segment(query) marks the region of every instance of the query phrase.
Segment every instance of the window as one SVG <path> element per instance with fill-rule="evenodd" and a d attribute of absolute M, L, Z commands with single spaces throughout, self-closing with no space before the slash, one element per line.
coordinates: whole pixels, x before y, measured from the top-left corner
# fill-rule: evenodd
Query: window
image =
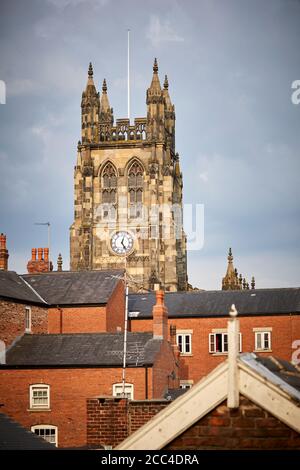
<path fill-rule="evenodd" d="M 143 188 L 143 169 L 139 163 L 135 162 L 131 166 L 128 173 L 128 181 L 129 203 L 129 218 L 138 218 L 142 217 Z"/>
<path fill-rule="evenodd" d="M 30 386 L 30 408 L 33 409 L 49 409 L 50 407 L 50 387 L 49 385 L 41 384 L 35 384 Z"/>
<path fill-rule="evenodd" d="M 118 383 L 113 385 L 113 396 L 118 397 L 123 397 L 123 385 L 122 383 Z M 130 384 L 126 383 L 125 386 L 125 398 L 127 398 L 133 400 L 134 394 L 134 388 L 133 384 Z"/>
<path fill-rule="evenodd" d="M 44 439 L 48 442 L 54 444 L 56 447 L 58 444 L 58 431 L 56 426 L 48 425 L 37 425 L 31 427 L 31 431 L 33 432 Z"/>
<path fill-rule="evenodd" d="M 25 332 L 31 332 L 31 308 L 29 307 L 25 307 Z"/>
<path fill-rule="evenodd" d="M 213 333 L 209 334 L 209 352 L 212 353 L 221 353 L 225 354 L 228 353 L 228 334 L 224 332 L 215 332 L 217 333 Z M 240 332 L 239 334 L 239 352 L 243 351 L 242 350 L 242 336 Z"/>
<path fill-rule="evenodd" d="M 271 331 L 256 331 L 255 334 L 255 350 L 258 351 L 264 351 L 271 350 Z"/>
<path fill-rule="evenodd" d="M 192 388 L 193 384 L 193 380 L 180 380 L 180 389 L 188 389 Z"/>
<path fill-rule="evenodd" d="M 108 217 L 109 213 L 109 205 L 116 204 L 117 186 L 117 176 L 116 171 L 114 167 L 111 163 L 107 163 L 102 173 L 102 204 L 107 206 L 103 213 L 103 218 Z"/>
<path fill-rule="evenodd" d="M 182 332 L 178 333 L 177 331 L 177 344 L 181 354 L 191 355 L 192 351 L 192 337 L 191 333 L 186 333 Z"/>

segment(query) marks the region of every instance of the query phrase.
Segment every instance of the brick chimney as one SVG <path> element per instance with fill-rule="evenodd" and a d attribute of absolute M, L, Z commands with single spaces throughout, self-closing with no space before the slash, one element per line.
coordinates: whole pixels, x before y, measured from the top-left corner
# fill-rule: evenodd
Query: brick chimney
<path fill-rule="evenodd" d="M 178 346 L 177 343 L 176 335 L 177 335 L 176 329 L 176 325 L 172 324 L 170 326 L 170 340 L 173 352 L 176 359 L 178 362 L 180 355 L 180 351 Z"/>
<path fill-rule="evenodd" d="M 2 270 L 7 271 L 8 267 L 8 258 L 9 256 L 8 251 L 6 247 L 6 234 L 5 236 L 2 232 L 0 235 L 0 270 Z"/>
<path fill-rule="evenodd" d="M 168 340 L 168 312 L 167 308 L 164 303 L 164 291 L 160 290 L 156 290 L 156 303 L 153 307 L 153 335 L 155 339 L 161 339 Z"/>
<path fill-rule="evenodd" d="M 27 263 L 27 267 L 28 273 L 32 274 L 35 273 L 40 273 L 52 271 L 52 264 L 50 260 L 49 262 L 49 248 L 32 248 L 31 253 L 32 251 L 32 256 L 30 261 Z"/>

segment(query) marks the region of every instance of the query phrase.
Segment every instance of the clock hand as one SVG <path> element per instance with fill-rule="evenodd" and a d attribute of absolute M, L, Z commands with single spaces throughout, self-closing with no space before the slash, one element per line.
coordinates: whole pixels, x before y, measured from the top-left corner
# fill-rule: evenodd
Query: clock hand
<path fill-rule="evenodd" d="M 125 250 L 126 248 L 124 244 L 124 241 L 125 237 L 124 236 L 121 242 L 122 245 Z"/>

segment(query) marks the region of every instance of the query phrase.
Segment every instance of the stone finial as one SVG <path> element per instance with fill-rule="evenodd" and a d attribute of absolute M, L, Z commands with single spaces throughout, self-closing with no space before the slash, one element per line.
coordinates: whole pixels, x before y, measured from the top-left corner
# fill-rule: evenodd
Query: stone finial
<path fill-rule="evenodd" d="M 241 273 L 239 276 L 239 285 L 242 287 L 243 280 L 242 275 Z"/>
<path fill-rule="evenodd" d="M 107 85 L 106 80 L 104 77 L 102 88 L 102 92 L 105 93 L 107 92 Z"/>
<path fill-rule="evenodd" d="M 154 59 L 153 72 L 156 73 L 158 72 L 158 65 L 157 58 Z"/>
<path fill-rule="evenodd" d="M 254 276 L 252 276 L 251 283 L 251 289 L 255 289 L 255 280 Z"/>
<path fill-rule="evenodd" d="M 167 75 L 165 75 L 164 85 L 164 89 L 168 89 L 169 86 L 168 79 Z"/>
<path fill-rule="evenodd" d="M 231 261 L 232 263 L 233 259 L 231 246 L 229 249 L 228 256 L 228 261 Z"/>
<path fill-rule="evenodd" d="M 93 67 L 91 61 L 89 64 L 88 74 L 89 78 L 92 78 L 93 76 Z"/>
<path fill-rule="evenodd" d="M 62 271 L 62 268 L 63 262 L 61 253 L 59 253 L 57 261 L 57 271 Z"/>
<path fill-rule="evenodd" d="M 236 309 L 235 304 L 232 304 L 229 312 L 230 317 L 236 317 L 238 313 Z"/>
<path fill-rule="evenodd" d="M 243 279 L 243 283 L 242 286 L 243 284 L 243 289 L 246 289 L 247 285 L 246 279 L 244 277 Z"/>

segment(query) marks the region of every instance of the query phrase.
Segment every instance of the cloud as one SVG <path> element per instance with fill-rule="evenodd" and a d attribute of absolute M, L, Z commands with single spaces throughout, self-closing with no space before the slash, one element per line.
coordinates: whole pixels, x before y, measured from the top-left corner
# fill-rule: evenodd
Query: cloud
<path fill-rule="evenodd" d="M 158 46 L 164 42 L 183 42 L 184 40 L 183 36 L 178 35 L 171 25 L 168 19 L 161 21 L 158 16 L 153 15 L 150 17 L 150 21 L 146 35 L 147 39 L 151 42 L 154 47 Z"/>
<path fill-rule="evenodd" d="M 79 5 L 84 3 L 88 3 L 93 6 L 93 5 L 96 7 L 103 6 L 107 4 L 109 0 L 47 0 L 48 2 L 49 3 L 56 7 L 56 8 L 63 9 L 67 7 L 75 7 Z"/>

